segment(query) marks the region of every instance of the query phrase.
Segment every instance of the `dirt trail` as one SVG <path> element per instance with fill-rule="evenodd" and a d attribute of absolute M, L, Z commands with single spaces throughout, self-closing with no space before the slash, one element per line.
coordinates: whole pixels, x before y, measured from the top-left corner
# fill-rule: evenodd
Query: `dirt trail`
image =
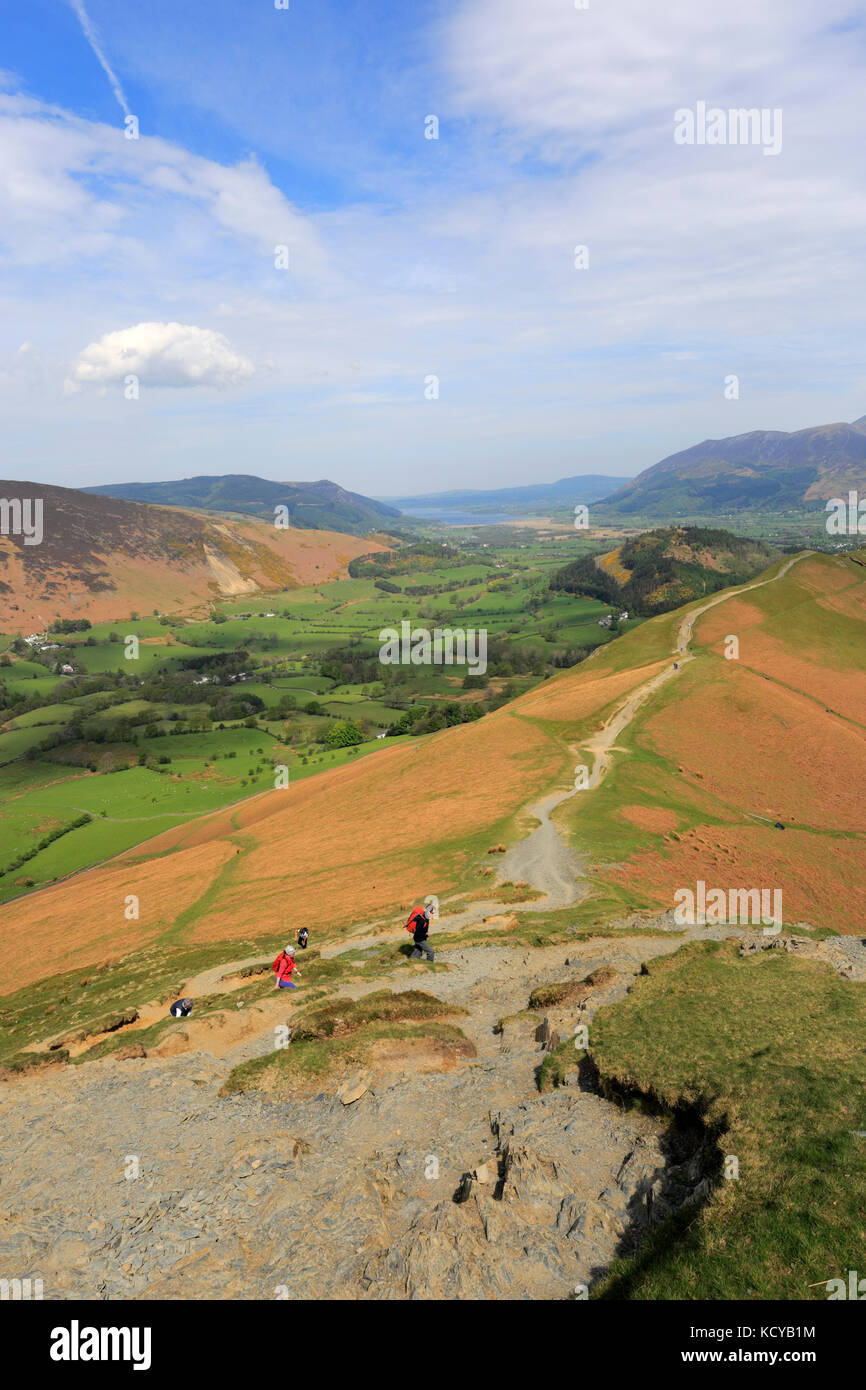
<path fill-rule="evenodd" d="M 717 604 L 780 579 L 810 551 L 787 560 L 774 575 L 718 594 L 682 619 L 676 637 L 676 662 L 632 692 L 598 733 L 580 747 L 594 759 L 585 787 L 554 791 L 527 808 L 525 813 L 539 822 L 526 838 L 511 848 L 500 862 L 497 883 L 525 881 L 544 898 L 506 907 L 500 899 L 490 898 L 447 918 L 443 925 L 448 931 L 482 923 L 491 913 L 549 911 L 571 906 L 583 900 L 589 891 L 578 854 L 563 841 L 551 813 L 572 796 L 598 788 L 609 771 L 619 738 L 649 697 L 695 657 L 688 650 L 695 620 Z M 323 949 L 322 954 L 326 956 L 402 938 L 402 928 L 370 933 L 370 923 L 349 938 Z"/>

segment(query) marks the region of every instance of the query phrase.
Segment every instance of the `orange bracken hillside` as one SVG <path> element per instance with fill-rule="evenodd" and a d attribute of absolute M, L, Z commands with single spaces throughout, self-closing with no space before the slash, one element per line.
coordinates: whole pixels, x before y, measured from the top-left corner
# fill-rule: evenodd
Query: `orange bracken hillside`
<path fill-rule="evenodd" d="M 630 810 L 620 821 L 662 831 L 649 816 L 674 802 L 677 824 L 665 833 L 650 833 L 615 866 L 600 870 L 600 877 L 659 907 L 671 908 L 677 888 L 693 887 L 698 879 L 720 888 L 782 888 L 785 921 L 803 921 L 844 933 L 862 931 L 866 902 L 862 865 L 866 843 L 862 790 L 866 782 L 866 569 L 847 558 L 816 555 L 800 561 L 784 579 L 721 603 L 696 621 L 693 649 L 699 657 L 649 705 L 633 730 L 636 757 L 619 761 L 606 792 Z M 732 637 L 739 641 L 739 657 L 725 658 Z"/>
<path fill-rule="evenodd" d="M 670 665 L 682 613 L 662 615 L 475 724 L 452 727 L 427 738 L 402 742 L 331 771 L 165 833 L 107 864 L 0 909 L 0 975 L 4 994 L 53 971 L 59 944 L 70 967 L 97 963 L 155 941 L 204 941 L 273 932 L 276 941 L 301 923 L 330 934 L 401 911 L 420 893 L 466 890 L 491 844 L 527 834 L 523 812 L 550 787 L 570 787 L 576 749 L 628 696 Z M 866 677 L 866 570 L 832 556 L 805 559 L 780 580 L 719 604 L 696 622 L 695 657 L 651 696 L 618 741 L 611 771 L 600 789 L 564 804 L 563 819 L 588 859 L 591 876 L 628 892 L 633 901 L 670 907 L 674 889 L 702 877 L 715 886 L 784 886 L 785 916 L 843 930 L 857 929 L 866 913 L 858 789 L 866 776 L 866 730 L 857 719 L 856 685 Z M 740 661 L 725 661 L 718 644 L 734 632 L 741 637 Z M 129 893 L 140 898 L 140 920 L 126 922 L 123 906 Z M 833 705 L 822 704 L 826 682 L 833 683 Z"/>

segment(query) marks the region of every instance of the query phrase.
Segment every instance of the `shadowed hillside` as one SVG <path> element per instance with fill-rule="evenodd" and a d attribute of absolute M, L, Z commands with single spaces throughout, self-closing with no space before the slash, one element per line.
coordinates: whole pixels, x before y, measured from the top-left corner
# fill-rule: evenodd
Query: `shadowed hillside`
<path fill-rule="evenodd" d="M 343 575 L 351 558 L 381 548 L 377 543 L 340 534 L 281 529 L 264 522 L 217 521 L 190 513 L 35 483 L 0 481 L 0 497 L 42 501 L 41 541 L 29 545 L 21 534 L 0 535 L 0 630 L 14 632 L 47 625 L 58 617 L 85 616 L 94 622 L 127 616 L 133 611 L 190 609 L 216 597 L 285 589 Z"/>

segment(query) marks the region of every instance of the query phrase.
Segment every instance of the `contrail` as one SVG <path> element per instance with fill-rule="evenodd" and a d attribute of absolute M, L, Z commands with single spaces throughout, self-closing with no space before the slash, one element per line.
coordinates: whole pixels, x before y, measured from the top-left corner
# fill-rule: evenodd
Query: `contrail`
<path fill-rule="evenodd" d="M 130 111 L 124 91 L 101 47 L 98 35 L 85 9 L 84 0 L 68 0 L 79 19 L 84 34 L 93 52 L 108 78 L 113 92 L 125 116 L 130 116 Z"/>

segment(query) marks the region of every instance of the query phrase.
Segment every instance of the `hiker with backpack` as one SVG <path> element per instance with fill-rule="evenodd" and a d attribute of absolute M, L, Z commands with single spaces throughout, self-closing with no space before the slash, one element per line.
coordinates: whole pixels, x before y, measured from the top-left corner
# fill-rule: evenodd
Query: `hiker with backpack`
<path fill-rule="evenodd" d="M 298 930 L 297 937 L 298 944 L 302 949 L 306 949 L 308 942 L 308 938 L 309 934 L 307 928 L 302 928 Z"/>
<path fill-rule="evenodd" d="M 275 988 L 297 988 L 291 976 L 295 973 L 300 977 L 300 972 L 296 971 L 295 960 L 295 947 L 288 944 L 275 960 L 272 967 L 276 975 Z"/>
<path fill-rule="evenodd" d="M 173 1003 L 170 1008 L 170 1015 L 176 1018 L 188 1017 L 191 1013 L 193 1008 L 193 1000 L 186 998 L 181 998 Z"/>
<path fill-rule="evenodd" d="M 427 907 L 415 907 L 412 911 L 405 925 L 405 929 L 413 935 L 414 948 L 410 955 L 410 960 L 419 960 L 424 955 L 429 962 L 434 962 L 434 953 L 428 942 L 429 926 L 431 913 Z"/>

